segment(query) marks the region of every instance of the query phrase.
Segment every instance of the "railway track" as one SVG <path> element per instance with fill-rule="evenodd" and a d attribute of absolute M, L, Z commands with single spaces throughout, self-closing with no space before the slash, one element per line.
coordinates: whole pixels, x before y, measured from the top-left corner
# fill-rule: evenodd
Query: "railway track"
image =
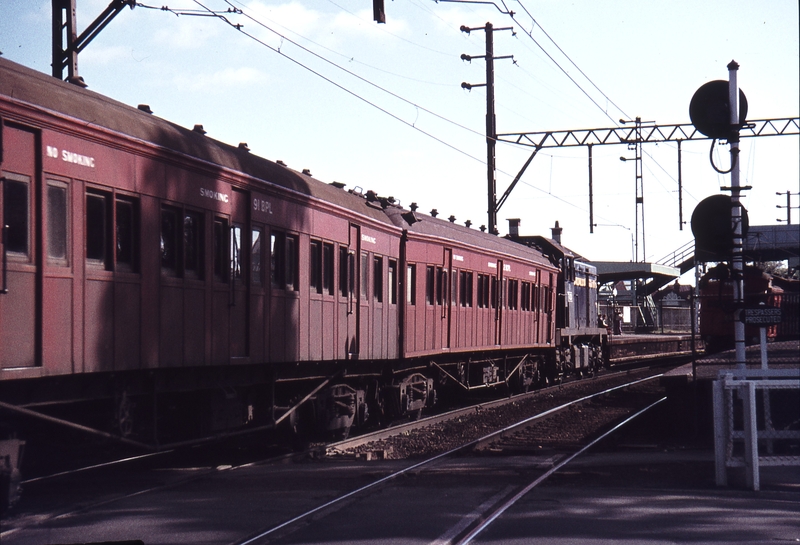
<path fill-rule="evenodd" d="M 540 438 L 533 430 L 536 424 L 577 407 L 596 402 L 603 397 L 645 384 L 658 378 L 662 374 L 655 374 L 620 382 L 621 374 L 606 380 L 615 384 L 589 394 L 556 405 L 509 425 L 471 439 L 468 433 L 482 427 L 472 422 L 470 416 L 477 415 L 484 420 L 489 409 L 478 410 L 474 408 L 457 411 L 405 426 L 400 430 L 389 430 L 332 445 L 328 449 L 328 455 L 343 456 L 349 453 L 387 451 L 385 442 L 395 440 L 394 444 L 412 445 L 406 452 L 406 457 L 413 458 L 425 453 L 422 459 L 324 503 L 279 524 L 230 545 L 253 545 L 281 540 L 284 535 L 293 531 L 293 527 L 319 514 L 335 509 L 339 505 L 410 474 L 418 475 L 429 468 L 466 452 L 502 451 L 513 441 L 516 445 L 538 443 Z M 642 406 L 633 408 L 637 403 L 626 402 L 613 404 L 615 408 L 610 416 L 605 410 L 602 418 L 592 418 L 592 424 L 560 437 L 559 445 L 562 450 L 568 442 L 568 452 L 562 452 L 552 466 L 524 487 L 505 487 L 439 537 L 434 543 L 467 543 L 487 527 L 487 522 L 476 525 L 481 520 L 488 521 L 487 516 L 493 521 L 536 486 L 578 456 L 666 399 L 661 397 Z M 439 442 L 436 446 L 411 436 L 416 432 L 436 427 L 443 422 L 458 422 L 462 431 L 458 446 L 448 447 Z M 514 401 L 494 402 L 491 409 L 509 408 Z M 636 397 L 639 404 L 653 393 L 652 390 Z M 551 405 L 555 395 L 546 404 Z M 538 405 L 531 402 L 530 407 Z"/>
<path fill-rule="evenodd" d="M 381 432 L 326 446 L 326 458 L 333 463 L 355 458 L 365 453 L 386 450 L 380 441 L 393 441 L 390 458 L 413 458 L 412 462 L 352 490 L 272 526 L 249 534 L 250 538 L 234 540 L 230 543 L 256 543 L 287 530 L 317 513 L 326 512 L 347 501 L 388 484 L 403 475 L 415 474 L 453 459 L 456 454 L 472 451 L 485 455 L 514 451 L 506 442 L 525 427 L 570 412 L 570 408 L 585 404 L 631 385 L 652 382 L 653 372 L 637 371 L 606 375 L 504 400 L 479 405 L 411 423 Z M 239 464 L 218 464 L 219 460 L 193 465 L 190 459 L 176 459 L 177 453 L 164 453 L 164 455 L 120 461 L 29 480 L 26 485 L 40 502 L 39 509 L 12 516 L 5 523 L 0 537 L 5 541 L 35 529 L 108 509 L 110 505 L 126 503 L 138 498 L 163 495 L 169 490 L 175 493 L 195 483 L 217 478 L 223 471 L 263 464 L 275 459 L 238 459 Z M 453 433 L 458 436 L 435 444 L 423 438 L 432 432 L 442 439 L 441 433 Z M 462 426 L 461 432 L 443 432 L 443 427 Z M 57 497 L 42 502 L 43 496 L 61 496 L 66 503 L 59 504 Z M 514 427 L 519 420 L 525 422 Z M 476 417 L 483 423 L 476 424 Z"/>
<path fill-rule="evenodd" d="M 458 446 L 459 442 L 475 439 L 496 430 L 511 426 L 530 417 L 544 414 L 559 407 L 567 408 L 577 400 L 587 400 L 599 390 L 605 391 L 635 381 L 659 376 L 658 372 L 646 367 L 631 370 L 608 372 L 586 380 L 574 381 L 511 397 L 491 401 L 449 411 L 445 413 L 365 434 L 325 446 L 327 456 L 362 456 L 371 459 L 404 458 L 436 453 Z"/>

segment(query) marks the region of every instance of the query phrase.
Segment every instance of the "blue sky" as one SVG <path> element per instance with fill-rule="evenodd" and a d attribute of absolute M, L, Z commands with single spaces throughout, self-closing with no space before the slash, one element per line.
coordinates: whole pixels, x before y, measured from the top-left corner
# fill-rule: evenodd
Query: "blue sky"
<path fill-rule="evenodd" d="M 460 55 L 484 55 L 485 32 L 462 33 L 459 27 L 512 26 L 515 32 L 499 31 L 494 34 L 494 56 L 513 55 L 514 60 L 495 61 L 497 129 L 501 133 L 610 127 L 635 116 L 662 124 L 689 123 L 688 106 L 694 91 L 709 80 L 728 79 L 727 64 L 734 59 L 740 64 L 739 83 L 749 102 L 748 119 L 797 117 L 800 106 L 798 7 L 797 0 L 721 0 L 507 1 L 513 17 L 492 5 L 421 0 L 386 0 L 386 25 L 374 24 L 370 0 L 223 1 L 158 0 L 175 12 L 145 8 L 126 9 L 80 54 L 79 71 L 91 89 L 133 106 L 147 102 L 158 116 L 188 127 L 201 122 L 211 137 L 233 144 L 245 141 L 256 154 L 310 171 L 323 182 L 337 181 L 398 198 L 406 207 L 412 202 L 477 225 L 486 223 L 485 88 L 461 89 L 461 82 L 484 83 L 485 61 L 462 62 Z M 634 154 L 623 146 L 596 146 L 593 152 L 595 234 L 589 234 L 587 150 L 583 147 L 541 150 L 498 215 L 501 234 L 507 231 L 506 218 L 522 218 L 521 233 L 548 235 L 556 219 L 564 229 L 563 242 L 592 260 L 631 260 L 635 225 L 635 165 L 618 160 Z M 779 192 L 800 190 L 800 144 L 796 135 L 742 140 L 741 184 L 753 186 L 744 199 L 752 224 L 772 224 L 786 215 Z M 690 225 L 678 228 L 677 145 L 668 143 L 644 145 L 644 248 L 648 261 L 655 261 L 692 239 Z M 50 73 L 50 0 L 0 0 L 0 50 L 7 59 Z M 709 162 L 709 140 L 682 145 L 683 215 L 686 222 L 699 201 L 730 185 L 729 177 L 716 174 Z M 497 145 L 497 187 L 501 195 L 527 158 L 529 150 L 508 144 Z M 108 0 L 77 0 L 79 30 L 83 30 L 108 4 Z M 208 9 L 224 11 L 233 5 L 245 13 L 224 15 L 250 36 L 215 18 L 173 13 Z M 728 165 L 727 146 L 716 147 L 716 164 Z"/>

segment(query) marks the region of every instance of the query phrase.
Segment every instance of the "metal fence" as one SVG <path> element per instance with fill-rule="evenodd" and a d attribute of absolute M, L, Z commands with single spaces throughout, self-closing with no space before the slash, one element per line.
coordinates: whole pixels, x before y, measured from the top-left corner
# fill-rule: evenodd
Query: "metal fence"
<path fill-rule="evenodd" d="M 761 369 L 729 369 L 720 372 L 713 385 L 714 431 L 716 478 L 717 485 L 727 485 L 728 468 L 745 467 L 746 485 L 754 490 L 760 490 L 760 467 L 771 466 L 800 466 L 800 456 L 794 454 L 800 441 L 800 431 L 796 428 L 800 419 L 800 404 L 795 401 L 796 392 L 800 394 L 800 369 L 769 369 L 763 364 Z M 788 403 L 786 397 L 781 402 L 779 394 L 789 392 Z M 776 414 L 776 400 L 780 402 L 781 414 Z"/>

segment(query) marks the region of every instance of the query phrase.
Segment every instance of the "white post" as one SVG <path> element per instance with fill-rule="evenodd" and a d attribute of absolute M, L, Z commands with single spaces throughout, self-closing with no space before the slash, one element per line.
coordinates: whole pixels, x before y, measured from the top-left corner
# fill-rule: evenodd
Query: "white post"
<path fill-rule="evenodd" d="M 734 338 L 737 370 L 742 371 L 746 370 L 745 343 L 745 325 L 740 319 L 744 298 L 743 263 L 743 244 L 742 211 L 740 200 L 739 138 L 739 93 L 737 75 L 739 66 L 734 60 L 727 66 L 729 74 L 730 138 L 729 136 L 731 163 L 731 201 L 732 205 L 731 218 L 733 233 L 732 267 L 734 286 Z"/>
<path fill-rule="evenodd" d="M 760 483 L 756 408 L 755 382 L 749 379 L 745 385 L 740 388 L 740 394 L 743 398 L 744 426 L 745 467 L 746 485 L 756 491 L 760 491 Z"/>
<path fill-rule="evenodd" d="M 716 482 L 717 486 L 727 486 L 727 432 L 728 428 L 727 421 L 727 415 L 728 413 L 725 401 L 724 388 L 724 379 L 718 379 L 713 382 L 713 409 L 714 431 L 715 466 L 716 476 Z"/>

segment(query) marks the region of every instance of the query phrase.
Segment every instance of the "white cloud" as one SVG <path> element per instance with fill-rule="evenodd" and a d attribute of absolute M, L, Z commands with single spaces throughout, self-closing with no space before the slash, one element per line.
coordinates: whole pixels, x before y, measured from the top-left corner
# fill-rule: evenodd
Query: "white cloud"
<path fill-rule="evenodd" d="M 171 85 L 178 90 L 195 93 L 213 94 L 220 95 L 243 86 L 263 85 L 270 80 L 266 74 L 258 70 L 247 67 L 235 68 L 231 67 L 211 73 L 205 73 L 189 74 L 184 72 L 176 75 L 171 79 Z"/>

